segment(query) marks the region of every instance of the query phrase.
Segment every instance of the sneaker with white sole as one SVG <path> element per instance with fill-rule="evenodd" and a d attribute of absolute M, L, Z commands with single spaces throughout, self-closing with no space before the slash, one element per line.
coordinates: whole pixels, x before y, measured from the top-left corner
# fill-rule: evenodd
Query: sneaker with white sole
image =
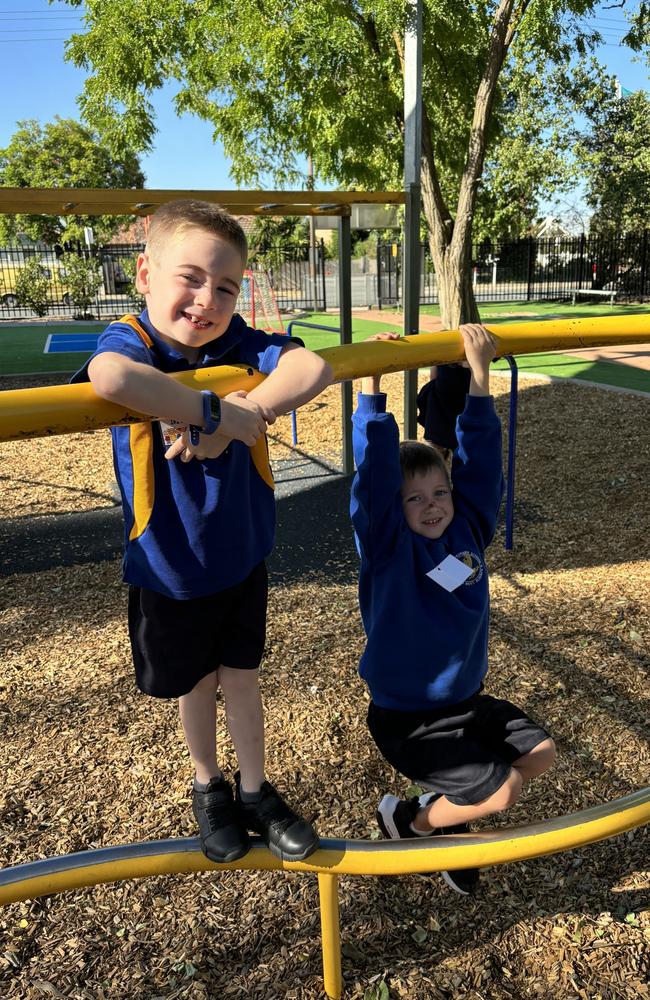
<path fill-rule="evenodd" d="M 459 824 L 452 827 L 435 828 L 428 834 L 420 835 L 413 830 L 412 824 L 418 812 L 424 807 L 431 804 L 436 798 L 440 797 L 438 793 L 428 793 L 418 797 L 402 800 L 392 795 L 385 795 L 379 805 L 376 815 L 377 821 L 384 836 L 388 839 L 413 839 L 470 832 L 468 824 Z M 463 895 L 470 895 L 475 892 L 479 882 L 479 870 L 475 868 L 448 871 L 446 870 L 439 873 L 447 884 L 457 892 Z"/>

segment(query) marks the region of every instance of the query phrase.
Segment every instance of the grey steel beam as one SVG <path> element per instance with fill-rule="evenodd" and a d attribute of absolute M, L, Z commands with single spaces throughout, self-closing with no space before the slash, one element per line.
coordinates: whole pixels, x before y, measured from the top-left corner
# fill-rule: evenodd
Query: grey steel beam
<path fill-rule="evenodd" d="M 352 307 L 351 284 L 351 232 L 350 217 L 349 213 L 339 217 L 339 300 L 340 322 L 340 345 L 352 344 Z M 342 429 L 342 470 L 344 474 L 352 474 L 354 470 L 352 443 L 352 426 L 351 422 L 353 405 L 352 381 L 343 381 L 341 385 Z"/>
<path fill-rule="evenodd" d="M 404 48 L 404 119 L 405 127 L 404 150 L 404 179 L 406 203 L 403 243 L 403 319 L 405 336 L 419 333 L 419 312 L 421 257 L 420 244 L 420 215 L 421 183 L 420 178 L 422 115 L 422 0 L 407 0 Z M 408 371 L 404 377 L 404 438 L 413 438 L 417 437 L 416 407 L 417 385 L 417 371 Z"/>

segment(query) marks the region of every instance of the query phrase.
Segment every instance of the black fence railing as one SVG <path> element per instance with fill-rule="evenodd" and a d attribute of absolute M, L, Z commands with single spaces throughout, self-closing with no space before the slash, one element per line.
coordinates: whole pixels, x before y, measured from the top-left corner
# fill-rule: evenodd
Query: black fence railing
<path fill-rule="evenodd" d="M 268 273 L 278 306 L 283 311 L 325 311 L 327 307 L 326 278 L 326 250 L 324 242 L 321 240 L 316 243 L 313 254 L 308 243 L 289 247 L 277 245 L 263 251 L 255 251 L 251 253 L 249 265 L 263 269 Z"/>
<path fill-rule="evenodd" d="M 472 278 L 477 301 L 570 300 L 579 292 L 599 293 L 617 302 L 650 301 L 650 233 L 646 232 L 608 239 L 580 237 L 522 241 L 474 247 Z M 17 247 L 0 249 L 0 319 L 29 319 L 39 315 L 64 318 L 88 314 L 103 320 L 141 309 L 142 302 L 134 287 L 135 260 L 143 244 L 110 244 L 90 249 L 81 243 L 62 247 Z M 280 311 L 322 311 L 338 305 L 338 260 L 329 256 L 322 240 L 311 255 L 309 245 L 277 246 L 251 254 L 251 267 L 266 270 Z M 401 304 L 401 247 L 399 243 L 379 244 L 375 259 L 364 258 L 352 261 L 352 290 L 354 306 L 388 306 Z M 438 302 L 437 280 L 427 245 L 422 246 L 421 304 Z M 79 280 L 73 281 L 73 260 L 85 260 L 96 278 L 90 299 L 79 299 Z M 39 279 L 40 305 L 35 305 L 25 298 L 26 278 L 35 273 Z"/>
<path fill-rule="evenodd" d="M 58 316 L 63 318 L 86 314 L 98 318 L 114 317 L 142 308 L 141 300 L 133 285 L 137 253 L 144 249 L 142 244 L 112 244 L 89 248 L 80 243 L 60 245 L 0 248 L 0 319 L 25 319 L 40 315 L 49 317 Z M 92 288 L 91 294 L 85 293 L 85 283 L 72 262 L 85 261 Z"/>
<path fill-rule="evenodd" d="M 569 300 L 578 292 L 600 292 L 619 302 L 645 301 L 650 298 L 650 261 L 649 234 L 647 230 L 641 233 L 609 238 L 588 238 L 584 236 L 572 238 L 527 239 L 515 242 L 473 247 L 472 280 L 477 301 L 556 300 Z M 396 243 L 379 245 L 377 251 L 377 289 L 379 306 L 393 305 L 401 303 L 401 246 Z M 421 304 L 438 303 L 438 291 L 435 272 L 427 244 L 423 244 L 421 262 Z"/>
<path fill-rule="evenodd" d="M 133 282 L 137 254 L 143 250 L 143 244 L 110 244 L 90 249 L 80 242 L 63 246 L 15 247 L 0 249 L 0 319 L 31 319 L 41 311 L 46 316 L 72 317 L 81 313 L 101 319 L 114 317 L 142 308 L 142 301 L 135 290 Z M 308 244 L 287 248 L 278 246 L 251 255 L 250 266 L 266 270 L 280 310 L 323 311 L 327 308 L 325 273 L 325 245 L 319 240 L 312 255 Z M 73 257 L 86 259 L 98 275 L 97 288 L 89 302 L 80 303 L 77 289 L 72 284 L 65 264 Z M 36 307 L 24 299 L 24 286 L 30 263 L 39 262 L 38 276 L 43 279 L 40 290 L 40 304 Z M 22 285 L 21 290 L 21 273 L 27 266 Z"/>

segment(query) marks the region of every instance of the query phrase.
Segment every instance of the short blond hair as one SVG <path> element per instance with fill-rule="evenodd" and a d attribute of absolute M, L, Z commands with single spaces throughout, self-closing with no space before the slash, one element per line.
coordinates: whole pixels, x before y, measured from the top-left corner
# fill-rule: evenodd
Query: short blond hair
<path fill-rule="evenodd" d="M 245 233 L 237 220 L 218 204 L 196 199 L 179 199 L 160 206 L 151 217 L 146 244 L 146 252 L 155 260 L 159 259 L 161 249 L 174 237 L 190 229 L 196 228 L 212 233 L 227 241 L 238 250 L 245 268 L 248 255 L 248 245 Z"/>

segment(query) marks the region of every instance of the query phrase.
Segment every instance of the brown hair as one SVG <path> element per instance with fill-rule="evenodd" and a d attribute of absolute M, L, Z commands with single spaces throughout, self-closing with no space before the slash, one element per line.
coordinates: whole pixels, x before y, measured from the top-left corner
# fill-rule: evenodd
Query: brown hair
<path fill-rule="evenodd" d="M 179 199 L 160 206 L 151 217 L 147 240 L 146 251 L 156 260 L 160 249 L 168 241 L 178 234 L 192 228 L 202 229 L 220 237 L 228 242 L 238 250 L 245 267 L 248 254 L 248 246 L 246 236 L 239 222 L 218 204 L 196 199 Z"/>
<path fill-rule="evenodd" d="M 400 465 L 403 478 L 420 474 L 425 474 L 432 470 L 438 470 L 443 473 L 449 485 L 451 484 L 448 467 L 441 453 L 433 446 L 424 442 L 413 440 L 400 441 Z"/>

